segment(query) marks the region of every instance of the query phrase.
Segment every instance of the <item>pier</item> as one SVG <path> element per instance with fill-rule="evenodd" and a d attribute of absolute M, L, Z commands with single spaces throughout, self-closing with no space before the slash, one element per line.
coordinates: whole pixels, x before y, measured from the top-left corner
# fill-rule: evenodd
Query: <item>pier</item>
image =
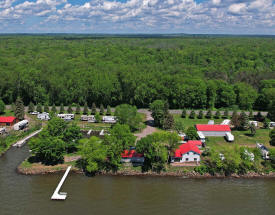
<path fill-rule="evenodd" d="M 14 144 L 13 143 L 13 147 L 22 147 L 28 140 L 36 135 L 42 131 L 42 129 L 41 129 L 37 131 L 36 131 L 24 138 L 25 139 L 20 140 Z"/>
<path fill-rule="evenodd" d="M 69 166 L 66 171 L 58 185 L 55 190 L 51 198 L 51 200 L 65 200 L 67 196 L 67 193 L 65 192 L 60 192 L 59 194 L 59 191 L 61 188 L 70 170 L 72 166 Z"/>

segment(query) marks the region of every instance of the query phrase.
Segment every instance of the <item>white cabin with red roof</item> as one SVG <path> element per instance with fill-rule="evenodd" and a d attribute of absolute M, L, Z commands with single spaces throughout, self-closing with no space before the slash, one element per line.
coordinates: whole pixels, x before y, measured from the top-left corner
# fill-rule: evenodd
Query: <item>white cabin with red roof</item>
<path fill-rule="evenodd" d="M 121 162 L 124 163 L 143 163 L 144 161 L 144 155 L 136 152 L 135 150 L 124 150 L 122 154 L 121 155 Z"/>
<path fill-rule="evenodd" d="M 203 145 L 202 144 L 201 141 L 188 141 L 188 142 L 181 145 L 179 147 L 176 151 L 175 149 L 174 156 L 170 158 L 172 163 L 177 162 L 183 163 L 184 162 L 199 162 L 200 160 L 201 151 L 199 150 L 199 146 Z"/>
<path fill-rule="evenodd" d="M 214 125 L 204 124 L 197 124 L 196 127 L 198 133 L 202 134 L 206 137 L 211 136 L 226 136 L 226 133 L 231 133 L 231 130 L 229 125 L 222 125 L 218 124 Z"/>

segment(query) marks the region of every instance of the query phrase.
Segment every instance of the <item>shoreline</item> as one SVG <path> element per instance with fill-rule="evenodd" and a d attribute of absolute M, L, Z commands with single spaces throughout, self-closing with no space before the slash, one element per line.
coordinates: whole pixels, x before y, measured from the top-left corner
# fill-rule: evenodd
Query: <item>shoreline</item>
<path fill-rule="evenodd" d="M 186 179 L 227 179 L 234 178 L 234 179 L 238 178 L 242 179 L 263 178 L 275 178 L 275 172 L 267 173 L 269 174 L 263 173 L 259 173 L 251 172 L 243 175 L 233 174 L 229 176 L 218 174 L 214 175 L 206 174 L 202 175 L 194 171 L 186 172 L 163 172 L 159 173 L 155 172 L 144 172 L 133 170 L 120 170 L 116 172 L 101 172 L 94 175 L 96 176 L 100 175 L 111 176 L 124 176 L 147 177 L 174 177 Z M 64 163 L 66 164 L 61 164 L 54 166 L 45 166 L 41 169 L 41 164 L 37 164 L 38 166 L 34 168 L 28 168 L 22 167 L 22 162 L 17 168 L 17 173 L 24 175 L 38 175 L 55 174 L 64 173 L 70 164 Z M 85 175 L 85 173 L 81 170 L 72 165 L 71 173 L 72 172 L 77 174 L 81 174 Z"/>

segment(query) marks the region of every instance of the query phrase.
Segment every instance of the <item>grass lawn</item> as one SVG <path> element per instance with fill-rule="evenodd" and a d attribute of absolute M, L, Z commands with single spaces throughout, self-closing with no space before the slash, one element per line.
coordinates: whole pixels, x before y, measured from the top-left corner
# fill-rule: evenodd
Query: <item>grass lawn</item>
<path fill-rule="evenodd" d="M 235 137 L 235 141 L 232 143 L 227 142 L 224 138 L 225 137 L 208 137 L 206 141 L 206 145 L 209 146 L 219 146 L 232 145 L 236 144 L 244 146 L 254 147 L 256 146 L 256 142 L 258 142 L 267 146 L 267 147 L 271 147 L 269 143 L 269 135 L 270 129 L 266 129 L 258 128 L 256 134 L 253 138 L 250 134 L 250 130 L 246 131 L 234 131 L 233 129 L 232 133 Z M 210 119 L 194 119 L 184 118 L 186 119 L 181 118 L 179 114 L 174 114 L 174 118 L 178 118 L 182 120 L 184 122 L 185 130 L 189 127 L 193 126 L 197 124 L 207 124 L 209 120 Z M 219 124 L 225 119 L 211 119 L 214 120 L 215 124 Z"/>
<path fill-rule="evenodd" d="M 225 119 L 213 119 L 215 118 L 209 119 L 196 119 L 198 118 L 194 119 L 189 119 L 188 117 L 184 118 L 181 118 L 179 114 L 173 114 L 173 115 L 175 119 L 179 119 L 183 121 L 184 123 L 185 131 L 189 127 L 195 126 L 197 124 L 207 124 L 209 120 L 214 120 L 215 124 L 219 124 Z"/>

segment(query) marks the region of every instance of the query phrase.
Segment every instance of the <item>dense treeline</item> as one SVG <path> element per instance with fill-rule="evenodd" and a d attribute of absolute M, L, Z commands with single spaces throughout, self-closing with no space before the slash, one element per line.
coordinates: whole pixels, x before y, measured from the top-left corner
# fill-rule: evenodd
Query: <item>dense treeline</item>
<path fill-rule="evenodd" d="M 12 104 L 19 95 L 27 106 L 31 100 L 35 105 L 39 103 L 53 105 L 78 103 L 84 105 L 86 101 L 91 108 L 92 103 L 114 106 L 123 103 L 127 103 L 142 107 L 148 107 L 151 102 L 158 99 L 167 100 L 171 108 L 223 108 L 235 105 L 242 109 L 256 109 L 265 110 L 275 99 L 275 67 L 275 40 L 271 38 L 146 38 L 85 38 L 78 37 L 74 40 L 58 36 L 0 36 L 0 96 L 6 104 Z"/>

